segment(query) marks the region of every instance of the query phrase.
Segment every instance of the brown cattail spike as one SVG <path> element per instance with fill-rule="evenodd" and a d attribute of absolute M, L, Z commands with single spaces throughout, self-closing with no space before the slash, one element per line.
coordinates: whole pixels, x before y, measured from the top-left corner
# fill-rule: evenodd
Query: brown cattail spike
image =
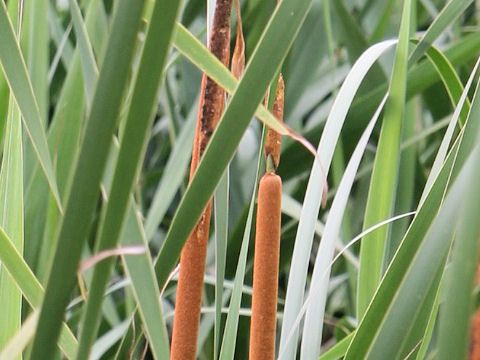
<path fill-rule="evenodd" d="M 281 135 L 272 129 L 268 129 L 267 135 L 265 143 L 265 155 L 268 159 L 269 154 L 272 157 L 276 170 L 278 167 L 280 159 L 281 145 Z M 274 103 L 273 108 L 273 114 L 278 120 L 283 122 L 284 96 L 284 81 L 282 75 L 280 74 L 278 81 L 276 90 Z"/>
<path fill-rule="evenodd" d="M 268 129 L 264 150 L 266 158 L 266 172 L 260 181 L 259 189 L 255 246 L 253 281 L 252 312 L 250 335 L 250 343 L 249 356 L 250 360 L 273 360 L 275 355 L 276 312 L 277 305 L 278 282 L 280 243 L 282 182 L 280 177 L 274 173 L 279 165 L 281 145 L 281 135 L 271 129 Z M 281 74 L 278 79 L 273 108 L 273 114 L 278 120 L 283 121 L 284 94 L 284 82 Z M 268 90 L 266 98 L 268 99 Z"/>
<path fill-rule="evenodd" d="M 273 172 L 268 172 L 260 179 L 256 228 L 254 268 L 253 277 L 252 316 L 251 320 L 249 360 L 273 360 L 275 353 L 275 340 L 278 285 L 281 214 L 281 205 L 282 183 L 281 178 Z"/>
<path fill-rule="evenodd" d="M 181 254 L 179 275 L 176 298 L 171 350 L 171 360 L 194 360 L 196 355 L 196 348 L 203 287 L 203 276 L 205 268 L 205 260 L 211 214 L 211 202 L 209 202 L 204 211 L 199 221 L 186 242 Z M 194 140 L 190 173 L 190 179 L 194 175 L 207 144 L 223 112 L 225 97 L 224 90 L 204 74 L 202 78 L 200 101 Z M 210 51 L 228 67 L 230 50 L 229 46 L 230 40 L 230 20 L 232 0 L 217 0 L 211 33 L 208 44 Z"/>

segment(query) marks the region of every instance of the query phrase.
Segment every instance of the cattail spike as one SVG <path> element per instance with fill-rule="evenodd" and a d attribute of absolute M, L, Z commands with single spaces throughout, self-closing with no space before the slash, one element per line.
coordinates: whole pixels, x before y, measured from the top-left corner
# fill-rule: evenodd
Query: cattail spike
<path fill-rule="evenodd" d="M 253 277 L 252 316 L 251 320 L 249 360 L 273 360 L 275 353 L 275 342 L 278 284 L 280 245 L 282 178 L 270 171 L 262 177 L 259 187 L 257 219 L 256 226 L 255 251 Z"/>

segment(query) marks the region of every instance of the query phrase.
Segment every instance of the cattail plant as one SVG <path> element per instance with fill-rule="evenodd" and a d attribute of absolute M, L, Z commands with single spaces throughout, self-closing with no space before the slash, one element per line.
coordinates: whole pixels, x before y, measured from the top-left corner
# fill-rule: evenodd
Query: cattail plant
<path fill-rule="evenodd" d="M 185 360 L 195 359 L 197 338 L 201 305 L 206 252 L 211 214 L 211 202 L 209 202 L 189 238 L 185 244 L 181 254 L 179 276 L 177 290 L 171 349 L 171 359 Z M 225 94 L 223 89 L 204 74 L 201 85 L 201 93 L 194 139 L 190 173 L 190 180 L 194 175 L 202 155 L 215 128 L 221 116 L 224 106 Z M 209 49 L 224 65 L 228 66 L 230 53 L 230 17 L 232 4 L 231 0 L 217 0 L 215 9 L 211 34 L 208 44 Z"/>
<path fill-rule="evenodd" d="M 260 180 L 258 198 L 253 279 L 252 315 L 251 321 L 249 356 L 251 360 L 264 360 L 273 359 L 275 354 L 275 342 L 279 263 L 280 241 L 282 180 L 276 173 L 280 157 L 281 139 L 280 135 L 271 129 L 268 129 L 265 145 L 266 172 Z M 280 120 L 283 118 L 284 90 L 284 83 L 280 75 L 276 91 L 273 112 L 276 118 Z"/>

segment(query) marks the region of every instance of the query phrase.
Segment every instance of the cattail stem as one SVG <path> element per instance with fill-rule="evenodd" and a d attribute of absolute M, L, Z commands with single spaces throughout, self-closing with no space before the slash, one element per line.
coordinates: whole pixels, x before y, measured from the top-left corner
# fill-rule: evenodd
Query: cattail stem
<path fill-rule="evenodd" d="M 209 202 L 195 228 L 187 240 L 182 251 L 180 259 L 180 269 L 177 290 L 171 349 L 171 360 L 194 360 L 196 355 L 196 348 L 201 306 L 206 251 L 209 234 L 209 229 L 211 214 L 211 202 Z M 222 88 L 204 74 L 202 78 L 201 93 L 191 161 L 190 178 L 194 175 L 204 151 L 215 128 L 222 114 L 224 106 L 225 93 Z M 217 0 L 211 34 L 208 44 L 210 51 L 228 67 L 230 48 L 230 20 L 232 0 Z"/>
<path fill-rule="evenodd" d="M 282 183 L 281 178 L 273 172 L 268 172 L 261 179 L 259 189 L 255 245 L 253 280 L 252 313 L 250 335 L 250 345 L 249 356 L 250 360 L 273 360 L 275 353 L 275 340 L 278 284 L 281 214 L 281 205 Z"/>

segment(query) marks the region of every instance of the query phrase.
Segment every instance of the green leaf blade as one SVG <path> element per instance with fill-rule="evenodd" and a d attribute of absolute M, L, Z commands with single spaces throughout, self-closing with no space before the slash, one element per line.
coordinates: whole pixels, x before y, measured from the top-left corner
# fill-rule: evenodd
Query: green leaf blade
<path fill-rule="evenodd" d="M 374 165 L 363 228 L 364 230 L 379 222 L 388 218 L 391 214 L 395 199 L 395 190 L 398 173 L 400 143 L 406 91 L 407 64 L 409 35 L 410 29 L 411 1 L 407 0 L 404 5 L 399 43 L 397 48 L 394 66 L 385 113 Z M 387 239 L 388 227 L 385 227 L 364 238 L 361 248 L 357 301 L 357 317 L 362 317 L 380 281 L 383 268 L 383 261 Z"/>
<path fill-rule="evenodd" d="M 83 143 L 81 149 L 61 230 L 59 234 L 57 250 L 46 289 L 46 293 L 39 319 L 39 324 L 32 350 L 32 357 L 51 357 L 55 351 L 53 339 L 58 338 L 63 313 L 67 304 L 70 292 L 74 285 L 75 273 L 95 207 L 100 188 L 100 180 L 103 171 L 120 107 L 134 48 L 135 40 L 142 13 L 144 1 L 137 1 L 132 3 L 120 3 L 116 10 L 112 26 L 112 31 L 105 57 L 105 63 L 101 70 Z"/>

